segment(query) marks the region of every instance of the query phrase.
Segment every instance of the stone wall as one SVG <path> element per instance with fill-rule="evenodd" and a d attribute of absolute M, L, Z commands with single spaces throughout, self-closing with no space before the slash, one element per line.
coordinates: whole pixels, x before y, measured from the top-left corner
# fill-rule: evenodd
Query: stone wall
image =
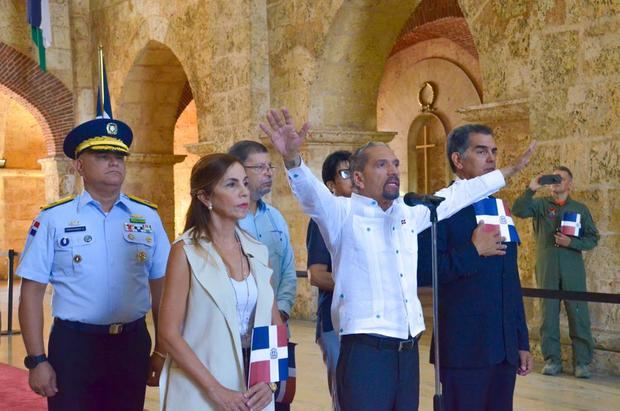
<path fill-rule="evenodd" d="M 355 147 L 371 139 L 389 140 L 398 132 L 393 146 L 399 157 L 408 158 L 402 135 L 418 109 L 408 110 L 416 84 L 405 87 L 395 79 L 414 82 L 442 73 L 447 77 L 459 72 L 457 100 L 436 101 L 449 120 L 446 129 L 465 121 L 484 121 L 494 126 L 505 164 L 535 138 L 541 145 L 530 169 L 514 180 L 502 196 L 513 200 L 533 174 L 563 162 L 576 173 L 576 196 L 590 206 L 602 235 L 600 246 L 586 256 L 591 291 L 618 292 L 620 285 L 620 206 L 620 137 L 616 130 L 620 121 L 619 73 L 620 5 L 604 0 L 548 0 L 440 2 L 449 10 L 460 7 L 463 17 L 451 15 L 470 31 L 448 32 L 444 38 L 425 24 L 423 33 L 408 25 L 423 21 L 424 13 L 411 18 L 422 3 L 424 11 L 433 5 L 427 0 L 207 0 L 145 1 L 113 0 L 70 1 L 52 0 L 54 45 L 48 52 L 48 81 L 57 81 L 71 98 L 67 109 L 73 122 L 92 118 L 96 85 L 96 49 L 100 43 L 104 48 L 115 117 L 128 121 L 137 134 L 125 190 L 159 203 L 169 235 L 177 231 L 181 193 L 175 187 L 174 165 L 183 160 L 174 131 L 190 90 L 195 106 L 197 141 L 185 146 L 190 154 L 198 155 L 225 150 L 235 139 L 260 137 L 257 125 L 267 107 L 288 106 L 299 124 L 309 118 L 314 131 L 303 154 L 318 176 L 321 162 L 330 150 Z M 42 161 L 47 201 L 80 188 L 69 163 L 59 154 L 60 130 L 43 107 L 44 96 L 25 92 L 23 80 L 21 92 L 10 89 L 27 103 L 46 137 L 47 157 Z M 0 56 L 24 56 L 31 70 L 36 58 L 27 25 L 23 0 L 0 0 Z M 618 373 L 620 345 L 620 306 L 591 304 L 593 324 L 597 346 L 596 367 Z M 277 170 L 271 200 L 288 218 L 299 269 L 305 269 L 305 217 L 290 194 L 282 167 Z M 532 285 L 532 241 L 528 222 L 518 222 L 524 241 L 520 263 L 524 284 Z M 301 318 L 313 317 L 314 292 L 303 281 L 294 313 Z M 407 54 L 417 54 L 418 78 L 393 70 L 407 65 Z M 538 303 L 527 301 L 533 340 L 537 339 Z M 6 85 L 7 65 L 0 65 L 0 93 Z M 32 90 L 44 90 L 40 83 Z"/>

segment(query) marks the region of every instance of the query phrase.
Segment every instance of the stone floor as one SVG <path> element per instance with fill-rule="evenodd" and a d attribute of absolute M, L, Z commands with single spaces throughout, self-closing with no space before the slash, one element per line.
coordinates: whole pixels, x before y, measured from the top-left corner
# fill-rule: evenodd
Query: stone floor
<path fill-rule="evenodd" d="M 555 377 L 543 376 L 537 372 L 523 378 L 518 376 L 515 397 L 515 410 L 528 411 L 576 411 L 580 410 L 593 411 L 608 411 L 617 410 L 620 403 L 620 378 L 614 377 L 595 376 L 589 380 L 580 380 L 566 374 Z M 292 409 L 298 411 L 309 411 L 328 410 L 331 405 L 327 390 L 326 378 L 320 352 L 314 341 L 314 324 L 309 321 L 292 321 L 292 338 L 297 344 L 297 393 Z M 434 379 L 433 368 L 427 362 L 430 338 L 428 333 L 422 338 L 420 347 L 421 369 L 421 393 L 420 410 L 432 410 L 432 399 L 434 392 Z M 22 367 L 22 362 L 25 352 L 21 336 L 0 336 L 0 362 Z M 2 285 L 0 289 L 0 313 L 2 313 L 2 331 L 6 330 L 7 302 L 6 286 Z M 149 387 L 145 408 L 151 411 L 158 410 L 158 389 Z M 48 332 L 50 322 L 49 304 L 46 304 L 46 313 L 45 332 Z M 14 329 L 20 329 L 15 311 Z M 16 288 L 15 309 L 19 294 Z M 537 370 L 541 367 L 538 363 Z"/>

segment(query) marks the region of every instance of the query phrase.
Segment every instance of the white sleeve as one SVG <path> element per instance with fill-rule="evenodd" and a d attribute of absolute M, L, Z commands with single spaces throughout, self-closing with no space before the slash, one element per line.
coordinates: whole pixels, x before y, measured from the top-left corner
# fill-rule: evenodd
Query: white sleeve
<path fill-rule="evenodd" d="M 500 170 L 494 171 L 472 179 L 455 181 L 453 184 L 436 192 L 435 195 L 446 198 L 437 209 L 438 220 L 443 220 L 450 217 L 462 209 L 496 192 L 505 185 L 505 180 Z M 428 209 L 420 210 L 420 206 L 416 206 L 414 214 L 419 232 L 430 226 L 430 215 Z"/>
<path fill-rule="evenodd" d="M 340 197 L 334 196 L 322 182 L 318 180 L 302 160 L 300 166 L 292 169 L 288 170 L 288 178 L 293 193 L 298 200 L 302 210 L 318 224 L 327 246 L 336 244 L 339 239 L 341 228 L 347 213 L 349 199 Z"/>

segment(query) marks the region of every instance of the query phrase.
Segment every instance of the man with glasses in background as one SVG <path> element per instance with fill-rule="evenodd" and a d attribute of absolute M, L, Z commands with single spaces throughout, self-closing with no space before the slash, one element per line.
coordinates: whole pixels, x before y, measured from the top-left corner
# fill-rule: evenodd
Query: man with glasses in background
<path fill-rule="evenodd" d="M 320 346 L 325 364 L 327 368 L 328 384 L 334 410 L 339 410 L 336 385 L 336 369 L 340 347 L 339 338 L 334 329 L 331 317 L 331 309 L 334 286 L 332 271 L 332 262 L 330 253 L 315 221 L 310 219 L 307 232 L 306 242 L 308 254 L 307 262 L 310 284 L 319 288 L 317 310 L 316 343 Z M 322 167 L 322 180 L 334 196 L 350 197 L 353 189 L 349 161 L 352 152 L 346 151 L 334 151 L 324 161 Z"/>
<path fill-rule="evenodd" d="M 248 232 L 268 247 L 270 265 L 273 270 L 272 282 L 277 306 L 283 321 L 287 322 L 295 300 L 297 283 L 293 251 L 290 240 L 288 226 L 280 211 L 262 199 L 266 195 L 271 192 L 274 167 L 271 162 L 267 148 L 263 144 L 250 140 L 243 140 L 236 143 L 229 149 L 229 153 L 239 159 L 245 167 L 248 178 L 248 187 L 250 194 L 249 211 L 245 218 L 239 220 L 240 227 Z"/>

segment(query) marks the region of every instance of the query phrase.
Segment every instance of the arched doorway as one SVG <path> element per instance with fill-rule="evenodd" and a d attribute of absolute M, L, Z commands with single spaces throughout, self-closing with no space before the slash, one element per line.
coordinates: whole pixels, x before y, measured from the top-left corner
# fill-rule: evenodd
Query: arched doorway
<path fill-rule="evenodd" d="M 198 155 L 190 153 L 187 149 L 187 145 L 198 143 L 198 137 L 196 107 L 193 98 L 182 110 L 175 126 L 174 137 L 174 154 L 186 156 L 183 161 L 174 165 L 174 187 L 175 209 L 175 222 L 174 220 L 175 235 L 181 234 L 184 228 L 186 212 L 189 206 L 191 200 L 190 193 L 190 183 L 191 169 L 200 157 Z M 191 90 L 188 83 L 186 89 L 189 90 L 189 98 L 191 98 Z M 183 94 L 187 97 L 187 91 Z"/>
<path fill-rule="evenodd" d="M 446 186 L 451 177 L 445 154 L 445 138 L 451 129 L 463 123 L 458 109 L 480 104 L 482 100 L 481 76 L 477 52 L 467 23 L 456 1 L 446 1 L 441 8 L 424 0 L 410 17 L 396 42 L 385 65 L 377 100 L 377 129 L 383 131 L 396 131 L 397 135 L 390 144 L 401 159 L 402 181 L 407 183 L 402 190 L 430 193 Z"/>
<path fill-rule="evenodd" d="M 38 161 L 46 155 L 45 144 L 42 129 L 32 113 L 11 94 L 0 92 L 0 250 L 4 252 L 10 248 L 20 252 L 25 243 L 29 225 L 38 213 L 41 206 L 45 204 L 45 185 L 44 176 Z M 0 277 L 4 277 L 8 270 L 5 259 L 0 259 Z"/>
<path fill-rule="evenodd" d="M 61 188 L 68 180 L 75 181 L 70 172 L 63 173 L 53 172 L 51 164 L 54 160 L 56 154 L 61 153 L 62 143 L 67 132 L 72 128 L 74 119 L 73 96 L 60 80 L 50 73 L 41 71 L 36 63 L 18 50 L 0 42 L 0 92 L 0 252 L 12 248 L 19 252 L 23 247 L 31 221 L 38 213 L 41 206 L 69 193 Z M 5 275 L 7 270 L 5 259 L 0 259 L 0 276 Z M 42 171 L 42 166 L 47 160 L 50 173 Z"/>
<path fill-rule="evenodd" d="M 174 165 L 184 160 L 185 155 L 176 155 L 174 139 L 175 135 L 175 126 L 182 110 L 184 91 L 188 82 L 184 69 L 176 56 L 169 47 L 162 43 L 151 40 L 137 56 L 123 83 L 117 110 L 114 110 L 114 116 L 126 122 L 132 128 L 134 135 L 130 156 L 127 163 L 127 175 L 124 187 L 125 192 L 143 197 L 157 204 L 159 213 L 169 237 L 173 238 L 176 232 L 175 225 L 175 180 Z"/>

